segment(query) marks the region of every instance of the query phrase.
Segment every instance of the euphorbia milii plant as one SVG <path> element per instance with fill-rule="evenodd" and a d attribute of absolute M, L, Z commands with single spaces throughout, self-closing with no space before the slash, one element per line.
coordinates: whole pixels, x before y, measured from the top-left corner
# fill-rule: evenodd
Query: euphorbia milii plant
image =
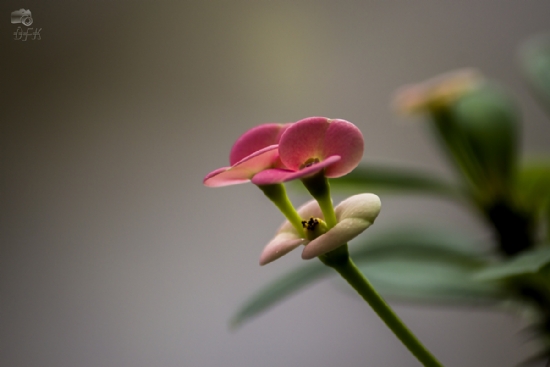
<path fill-rule="evenodd" d="M 216 187 L 251 182 L 257 185 L 288 219 L 279 230 L 274 238 L 265 248 L 260 257 L 260 264 L 264 265 L 277 259 L 301 245 L 305 245 L 302 256 L 305 260 L 317 257 L 326 265 L 334 269 L 363 297 L 386 324 L 413 354 L 426 366 L 442 366 L 424 347 L 385 302 L 354 264 L 349 255 L 347 243 L 373 224 L 380 211 L 381 205 L 380 199 L 375 194 L 361 194 L 350 197 L 334 208 L 332 202 L 328 178 L 340 177 L 352 171 L 360 162 L 364 148 L 363 135 L 356 126 L 345 120 L 320 117 L 310 117 L 291 124 L 264 124 L 250 130 L 241 136 L 233 146 L 230 155 L 230 166 L 218 169 L 208 174 L 203 181 L 206 186 Z M 309 202 L 296 211 L 287 196 L 283 183 L 299 178 L 315 200 Z"/>

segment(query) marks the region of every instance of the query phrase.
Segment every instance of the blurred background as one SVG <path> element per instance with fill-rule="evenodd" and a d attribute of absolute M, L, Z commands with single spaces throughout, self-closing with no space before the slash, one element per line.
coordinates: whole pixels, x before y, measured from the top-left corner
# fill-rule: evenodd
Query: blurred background
<path fill-rule="evenodd" d="M 237 136 L 262 122 L 286 122 L 316 115 L 348 119 L 362 129 L 366 144 L 364 161 L 423 168 L 453 178 L 422 121 L 407 121 L 393 114 L 388 104 L 395 88 L 459 67 L 473 66 L 507 86 L 519 100 L 524 118 L 522 142 L 525 155 L 547 152 L 550 124 L 529 94 L 518 69 L 517 48 L 529 36 L 550 30 L 548 0 L 500 0 L 448 2 L 425 0 L 411 2 L 357 1 L 250 1 L 158 2 L 100 1 L 75 3 L 7 0 L 0 5 L 1 81 L 2 111 L 0 115 L 0 366 L 243 366 L 417 366 L 417 362 L 359 298 L 333 281 L 324 281 L 287 300 L 237 330 L 229 330 L 228 321 L 244 300 L 261 286 L 303 262 L 297 252 L 263 268 L 258 265 L 259 254 L 284 218 L 253 184 L 216 189 L 202 187 L 203 175 L 228 163 L 228 153 Z M 513 366 L 532 352 L 520 320 L 509 314 L 485 309 L 394 304 L 397 312 L 445 366 Z M 423 197 L 382 195 L 383 209 L 375 225 L 364 235 L 421 219 L 485 238 L 490 235 L 459 207 Z M 10 13 L 21 8 L 30 9 L 41 39 L 14 40 L 18 25 L 9 23 Z M 297 206 L 309 199 L 296 190 L 291 196 Z"/>

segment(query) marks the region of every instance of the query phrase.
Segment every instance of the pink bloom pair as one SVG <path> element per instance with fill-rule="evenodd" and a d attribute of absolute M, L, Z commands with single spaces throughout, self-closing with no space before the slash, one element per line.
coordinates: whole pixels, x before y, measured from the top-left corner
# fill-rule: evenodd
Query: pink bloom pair
<path fill-rule="evenodd" d="M 348 173 L 356 167 L 360 161 L 363 153 L 364 146 L 362 134 L 357 127 L 348 121 L 321 117 L 310 117 L 291 124 L 263 124 L 248 131 L 239 138 L 232 148 L 230 155 L 230 166 L 218 169 L 208 174 L 203 182 L 206 186 L 215 187 L 244 183 L 250 181 L 257 185 L 265 185 L 281 183 L 310 175 L 325 169 L 326 177 L 339 177 Z"/>

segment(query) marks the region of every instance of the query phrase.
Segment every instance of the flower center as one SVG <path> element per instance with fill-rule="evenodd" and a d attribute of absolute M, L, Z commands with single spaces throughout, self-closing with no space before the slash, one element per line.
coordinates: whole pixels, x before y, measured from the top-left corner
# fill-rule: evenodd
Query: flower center
<path fill-rule="evenodd" d="M 306 168 L 311 166 L 315 164 L 320 162 L 321 161 L 317 158 L 310 158 L 300 166 L 300 169 Z"/>
<path fill-rule="evenodd" d="M 319 224 L 319 220 L 316 218 L 311 217 L 308 221 L 305 221 L 305 220 L 301 222 L 304 229 L 311 231 L 314 231 L 315 229 Z"/>
<path fill-rule="evenodd" d="M 322 219 L 312 217 L 307 220 L 304 220 L 301 222 L 303 227 L 305 230 L 306 238 L 311 241 L 327 232 L 328 228 L 326 224 Z"/>

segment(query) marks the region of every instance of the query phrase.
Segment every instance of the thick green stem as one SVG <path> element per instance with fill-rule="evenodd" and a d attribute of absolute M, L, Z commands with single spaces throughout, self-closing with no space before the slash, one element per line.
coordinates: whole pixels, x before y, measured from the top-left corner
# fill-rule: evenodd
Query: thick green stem
<path fill-rule="evenodd" d="M 337 224 L 337 219 L 334 210 L 330 193 L 330 186 L 328 180 L 325 176 L 323 171 L 302 179 L 303 184 L 318 203 L 323 214 L 326 223 L 329 229 L 333 227 Z"/>
<path fill-rule="evenodd" d="M 358 269 L 347 253 L 347 245 L 344 245 L 330 253 L 319 257 L 324 264 L 336 270 L 361 296 L 371 307 L 397 337 L 418 360 L 426 367 L 442 367 L 442 365 L 421 343 L 400 319 L 380 295 L 376 291 L 371 284 Z"/>
<path fill-rule="evenodd" d="M 274 184 L 270 185 L 257 185 L 263 192 L 277 207 L 289 221 L 301 236 L 305 239 L 305 233 L 303 229 L 302 222 L 301 218 L 290 201 L 286 193 L 286 190 L 283 184 Z"/>

